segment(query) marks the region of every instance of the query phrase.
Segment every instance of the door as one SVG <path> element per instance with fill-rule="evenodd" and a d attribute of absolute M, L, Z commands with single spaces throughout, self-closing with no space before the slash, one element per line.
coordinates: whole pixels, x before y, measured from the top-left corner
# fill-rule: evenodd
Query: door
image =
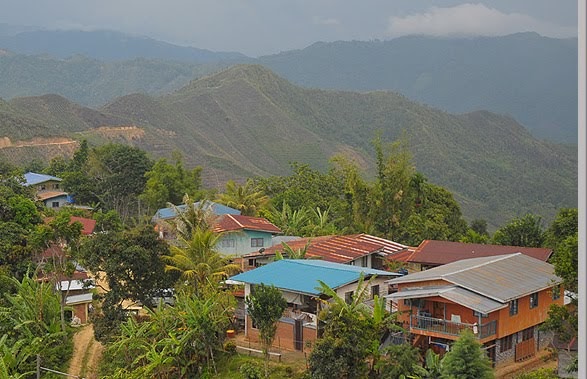
<path fill-rule="evenodd" d="M 303 324 L 302 320 L 298 319 L 294 319 L 294 348 L 299 351 L 303 350 Z"/>

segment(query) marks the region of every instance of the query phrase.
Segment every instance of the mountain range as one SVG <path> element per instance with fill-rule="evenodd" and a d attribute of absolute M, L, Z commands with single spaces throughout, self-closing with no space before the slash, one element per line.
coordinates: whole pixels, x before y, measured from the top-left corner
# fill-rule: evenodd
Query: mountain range
<path fill-rule="evenodd" d="M 317 169 L 326 169 L 332 154 L 342 154 L 355 160 L 367 177 L 374 172 L 374 154 L 371 142 L 378 132 L 386 142 L 407 137 L 417 170 L 428 177 L 431 182 L 444 186 L 454 193 L 467 219 L 483 218 L 494 228 L 512 218 L 530 212 L 541 215 L 549 221 L 560 207 L 574 207 L 577 203 L 577 166 L 576 145 L 557 144 L 537 139 L 511 117 L 484 111 L 454 114 L 416 102 L 396 92 L 386 91 L 363 92 L 304 88 L 293 84 L 260 65 L 236 65 L 214 74 L 204 76 L 167 95 L 133 94 L 117 98 L 105 105 L 95 109 L 76 104 L 58 95 L 17 98 L 0 102 L 0 138 L 0 157 L 21 163 L 34 158 L 48 160 L 52 155 L 71 153 L 80 139 L 85 138 L 94 144 L 112 141 L 131 144 L 149 151 L 154 157 L 169 156 L 173 150 L 180 150 L 189 165 L 201 165 L 204 169 L 204 181 L 208 185 L 222 188 L 227 179 L 242 179 L 257 175 L 288 175 L 291 161 L 306 163 Z"/>
<path fill-rule="evenodd" d="M 502 37 L 440 38 L 421 36 L 408 36 L 385 41 L 354 41 L 318 42 L 306 48 L 258 58 L 250 58 L 238 53 L 208 51 L 110 31 L 22 31 L 0 33 L 0 97 L 9 98 L 56 93 L 81 104 L 96 107 L 122 96 L 137 92 L 159 95 L 177 90 L 193 79 L 219 70 L 235 63 L 259 63 L 294 83 L 305 87 L 357 91 L 389 90 L 399 92 L 417 101 L 454 113 L 464 113 L 479 110 L 487 110 L 513 117 L 538 138 L 561 142 L 577 143 L 577 38 L 559 39 L 543 37 L 535 33 L 521 33 Z"/>

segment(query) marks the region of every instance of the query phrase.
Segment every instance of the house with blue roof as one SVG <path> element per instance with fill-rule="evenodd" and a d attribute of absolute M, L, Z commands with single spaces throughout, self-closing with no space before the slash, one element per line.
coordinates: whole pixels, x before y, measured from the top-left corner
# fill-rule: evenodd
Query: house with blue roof
<path fill-rule="evenodd" d="M 29 187 L 34 188 L 36 196 L 39 201 L 43 202 L 46 207 L 57 209 L 69 203 L 68 194 L 62 190 L 62 186 L 61 183 L 62 179 L 54 176 L 30 172 L 24 174 L 25 181 L 24 185 Z"/>
<path fill-rule="evenodd" d="M 231 277 L 228 282 L 234 284 L 244 284 L 244 297 L 249 296 L 254 287 L 261 284 L 272 285 L 280 289 L 288 304 L 287 308 L 278 324 L 275 342 L 282 348 L 298 350 L 303 350 L 308 342 L 313 343 L 318 337 L 317 323 L 322 300 L 328 299 L 321 291 L 319 281 L 324 282 L 340 296 L 350 301 L 357 288 L 361 275 L 367 280 L 374 277 L 371 283 L 370 294 L 372 299 L 375 295 L 384 296 L 388 294 L 387 280 L 400 276 L 398 273 L 313 259 L 305 260 L 293 260 L 286 259 L 276 261 L 252 270 Z M 244 316 L 245 334 L 252 340 L 258 340 L 258 331 L 247 316 L 245 309 Z"/>

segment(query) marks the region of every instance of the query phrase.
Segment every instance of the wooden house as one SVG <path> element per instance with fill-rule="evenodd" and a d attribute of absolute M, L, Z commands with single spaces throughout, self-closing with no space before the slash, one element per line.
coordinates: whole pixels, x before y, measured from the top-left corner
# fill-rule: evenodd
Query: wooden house
<path fill-rule="evenodd" d="M 387 297 L 398 303 L 399 318 L 411 334 L 413 344 L 424 349 L 431 347 L 441 351 L 447 350 L 463 329 L 472 330 L 494 363 L 499 364 L 526 359 L 547 346 L 552 338 L 551 334 L 537 328 L 549 317 L 547 313 L 551 304 L 563 305 L 563 289 L 557 284 L 561 281 L 554 273 L 553 265 L 521 253 L 510 254 L 462 260 L 390 280 L 389 284 L 397 287 L 397 291 Z"/>

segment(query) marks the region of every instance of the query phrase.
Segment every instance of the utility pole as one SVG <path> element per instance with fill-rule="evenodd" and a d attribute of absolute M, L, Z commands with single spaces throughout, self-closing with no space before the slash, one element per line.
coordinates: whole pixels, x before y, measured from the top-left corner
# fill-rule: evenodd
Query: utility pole
<path fill-rule="evenodd" d="M 40 354 L 37 354 L 36 357 L 36 378 L 39 379 L 40 379 L 41 371 L 41 359 Z"/>

